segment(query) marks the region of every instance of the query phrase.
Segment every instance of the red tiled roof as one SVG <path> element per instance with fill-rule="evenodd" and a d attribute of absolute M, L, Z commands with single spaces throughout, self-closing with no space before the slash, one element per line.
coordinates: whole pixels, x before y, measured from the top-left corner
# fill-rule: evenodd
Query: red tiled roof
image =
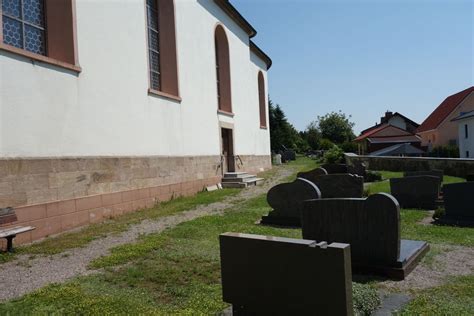
<path fill-rule="evenodd" d="M 437 128 L 456 108 L 471 92 L 474 92 L 474 86 L 473 86 L 450 96 L 445 99 L 428 117 L 420 126 L 417 130 L 417 132 L 422 132 L 431 130 Z"/>
<path fill-rule="evenodd" d="M 412 135 L 411 133 L 395 126 L 386 123 L 374 128 L 369 130 L 355 139 L 354 141 L 360 141 L 365 139 L 371 136 L 373 137 L 377 137 L 378 136 L 376 134 L 388 128 L 390 128 L 390 130 L 386 131 L 389 133 L 384 135 L 379 135 L 378 137 L 386 137 L 403 136 Z"/>
<path fill-rule="evenodd" d="M 407 135 L 403 136 L 383 137 L 370 137 L 366 139 L 371 143 L 408 143 L 421 142 L 421 140 L 418 136 L 414 135 Z"/>
<path fill-rule="evenodd" d="M 388 124 L 383 124 L 379 126 L 368 130 L 363 134 L 362 134 L 353 141 L 358 141 L 362 140 L 375 133 L 389 126 Z"/>

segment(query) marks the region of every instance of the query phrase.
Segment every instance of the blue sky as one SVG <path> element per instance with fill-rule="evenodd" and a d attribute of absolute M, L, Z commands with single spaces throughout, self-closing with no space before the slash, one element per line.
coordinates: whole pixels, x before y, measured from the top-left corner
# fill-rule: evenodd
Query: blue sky
<path fill-rule="evenodd" d="M 290 122 L 299 130 L 303 130 L 309 122 L 328 112 L 341 110 L 352 116 L 357 133 L 375 123 L 386 110 L 397 111 L 420 123 L 424 120 L 445 97 L 468 87 L 474 85 L 474 0 L 231 0 L 235 7 L 257 30 L 258 34 L 253 40 L 273 59 L 273 65 L 269 73 L 269 92 L 272 100 L 282 106 Z"/>

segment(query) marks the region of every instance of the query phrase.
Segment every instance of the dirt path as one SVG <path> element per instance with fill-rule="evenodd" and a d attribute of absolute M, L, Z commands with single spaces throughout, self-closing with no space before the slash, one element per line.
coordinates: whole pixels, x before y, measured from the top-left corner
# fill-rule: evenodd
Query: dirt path
<path fill-rule="evenodd" d="M 0 265 L 0 302 L 19 297 L 49 284 L 63 282 L 73 277 L 91 274 L 97 272 L 87 268 L 88 264 L 95 259 L 108 254 L 110 249 L 117 246 L 135 242 L 140 235 L 161 232 L 166 229 L 177 225 L 181 223 L 205 216 L 219 214 L 225 210 L 251 198 L 264 194 L 273 186 L 292 174 L 295 171 L 284 167 L 278 167 L 276 173 L 269 179 L 259 186 L 245 189 L 236 195 L 227 198 L 222 201 L 199 207 L 171 216 L 165 217 L 155 220 L 145 220 L 138 224 L 130 227 L 130 229 L 118 235 L 111 235 L 94 241 L 83 248 L 72 249 L 52 256 L 30 259 L 30 255 L 21 255 L 13 261 Z"/>

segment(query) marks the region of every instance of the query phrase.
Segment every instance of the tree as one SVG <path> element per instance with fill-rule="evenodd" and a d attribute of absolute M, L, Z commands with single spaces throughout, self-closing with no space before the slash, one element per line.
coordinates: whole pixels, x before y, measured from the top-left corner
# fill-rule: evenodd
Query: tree
<path fill-rule="evenodd" d="M 318 116 L 317 121 L 312 123 L 308 126 L 317 126 L 322 138 L 327 139 L 336 144 L 341 144 L 345 142 L 350 142 L 356 137 L 353 131 L 354 123 L 350 121 L 351 115 L 348 116 L 340 111 L 338 112 L 332 112 L 327 114 L 323 116 Z"/>
<path fill-rule="evenodd" d="M 276 152 L 280 150 L 284 147 L 294 149 L 300 152 L 306 151 L 309 147 L 306 142 L 301 136 L 299 132 L 295 129 L 293 125 L 288 122 L 284 112 L 278 103 L 275 107 L 272 102 L 269 98 L 269 113 L 270 127 L 271 149 Z"/>
<path fill-rule="evenodd" d="M 319 149 L 321 140 L 321 134 L 319 130 L 319 128 L 315 122 L 311 122 L 308 126 L 303 134 L 306 141 L 311 148 L 315 150 Z"/>

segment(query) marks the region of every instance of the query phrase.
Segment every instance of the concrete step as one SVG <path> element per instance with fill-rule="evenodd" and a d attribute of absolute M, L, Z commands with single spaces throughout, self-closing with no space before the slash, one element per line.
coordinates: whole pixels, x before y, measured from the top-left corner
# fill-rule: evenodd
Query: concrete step
<path fill-rule="evenodd" d="M 242 177 L 246 175 L 248 175 L 248 173 L 244 172 L 227 172 L 225 173 L 224 174 L 224 178 L 237 178 Z"/>
<path fill-rule="evenodd" d="M 238 181 L 232 182 L 222 182 L 222 187 L 225 188 L 245 188 L 249 186 L 255 186 L 263 183 L 265 179 L 261 178 L 256 178 L 254 175 L 253 179 L 245 180 L 247 181 L 237 182 Z"/>
<path fill-rule="evenodd" d="M 247 183 L 239 182 L 222 182 L 222 187 L 225 188 L 245 188 L 247 187 Z"/>
<path fill-rule="evenodd" d="M 243 175 L 245 176 L 234 178 L 222 178 L 222 182 L 247 182 L 252 181 L 256 179 L 256 176 L 252 175 Z"/>

